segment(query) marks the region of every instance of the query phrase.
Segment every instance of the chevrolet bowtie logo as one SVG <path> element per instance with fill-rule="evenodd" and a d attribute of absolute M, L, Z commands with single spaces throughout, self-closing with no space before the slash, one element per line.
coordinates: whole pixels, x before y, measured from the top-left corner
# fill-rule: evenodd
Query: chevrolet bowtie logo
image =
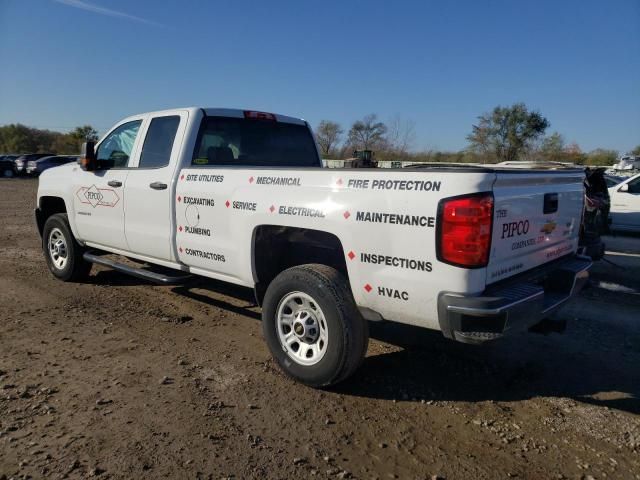
<path fill-rule="evenodd" d="M 545 223 L 540 230 L 540 232 L 542 232 L 546 234 L 550 234 L 551 233 L 555 230 L 556 226 L 556 222 L 552 220 Z"/>

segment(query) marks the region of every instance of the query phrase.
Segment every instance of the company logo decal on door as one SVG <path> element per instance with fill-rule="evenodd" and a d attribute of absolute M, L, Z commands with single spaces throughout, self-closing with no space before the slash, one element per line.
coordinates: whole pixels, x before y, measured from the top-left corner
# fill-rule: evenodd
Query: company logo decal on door
<path fill-rule="evenodd" d="M 119 202 L 120 198 L 114 190 L 110 189 L 97 188 L 94 184 L 90 187 L 81 187 L 76 193 L 77 198 L 82 202 L 80 203 L 89 204 L 94 208 L 98 206 L 113 207 Z"/>

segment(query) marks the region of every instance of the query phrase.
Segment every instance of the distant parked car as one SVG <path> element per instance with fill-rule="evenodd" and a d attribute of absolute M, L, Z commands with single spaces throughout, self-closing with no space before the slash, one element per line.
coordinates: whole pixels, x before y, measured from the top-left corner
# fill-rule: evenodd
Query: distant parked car
<path fill-rule="evenodd" d="M 78 157 L 76 156 L 47 156 L 49 157 L 44 157 L 37 160 L 32 160 L 28 161 L 26 169 L 26 174 L 34 176 L 38 176 L 45 170 L 54 167 L 62 165 L 68 163 L 77 161 Z"/>
<path fill-rule="evenodd" d="M 53 153 L 39 153 L 37 154 L 27 154 L 21 155 L 16 158 L 14 162 L 14 172 L 18 175 L 22 175 L 26 174 L 26 170 L 28 162 L 33 160 L 37 160 L 41 158 L 46 157 L 53 156 Z"/>
<path fill-rule="evenodd" d="M 637 174 L 608 189 L 611 200 L 610 218 L 611 222 L 610 229 L 616 230 L 640 232 L 640 174 Z"/>
<path fill-rule="evenodd" d="M 619 161 L 613 167 L 615 170 L 626 171 L 640 170 L 640 156 L 634 155 L 625 155 L 620 157 Z"/>
<path fill-rule="evenodd" d="M 0 158 L 0 176 L 5 177 L 13 177 L 15 174 L 15 166 L 14 161 L 19 156 L 15 155 L 2 155 Z"/>

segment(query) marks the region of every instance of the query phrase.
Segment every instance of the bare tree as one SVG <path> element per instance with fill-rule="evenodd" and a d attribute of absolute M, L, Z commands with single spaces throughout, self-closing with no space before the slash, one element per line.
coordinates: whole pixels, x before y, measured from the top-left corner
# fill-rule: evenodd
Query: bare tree
<path fill-rule="evenodd" d="M 362 150 L 372 150 L 386 144 L 385 135 L 387 131 L 387 126 L 382 122 L 378 122 L 376 114 L 368 114 L 361 120 L 354 122 L 348 134 L 348 142 L 351 147 Z"/>
<path fill-rule="evenodd" d="M 329 155 L 334 152 L 340 141 L 343 130 L 339 124 L 335 122 L 327 120 L 322 120 L 318 125 L 315 133 L 317 142 L 323 155 Z"/>
<path fill-rule="evenodd" d="M 386 136 L 389 148 L 393 153 L 401 156 L 405 156 L 413 146 L 416 137 L 415 130 L 415 122 L 409 119 L 403 119 L 400 115 L 396 115 L 388 122 L 388 132 Z"/>

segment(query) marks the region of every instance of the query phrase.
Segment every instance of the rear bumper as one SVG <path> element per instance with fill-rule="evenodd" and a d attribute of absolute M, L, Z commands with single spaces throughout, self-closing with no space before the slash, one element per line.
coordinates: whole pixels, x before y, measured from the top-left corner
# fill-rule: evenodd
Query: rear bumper
<path fill-rule="evenodd" d="M 584 287 L 589 277 L 588 271 L 592 264 L 591 258 L 580 256 L 571 256 L 496 285 L 489 288 L 479 295 L 475 296 L 444 292 L 439 296 L 438 305 L 440 327 L 446 337 L 467 343 L 480 343 L 499 338 L 508 333 L 527 329 L 550 315 Z"/>

